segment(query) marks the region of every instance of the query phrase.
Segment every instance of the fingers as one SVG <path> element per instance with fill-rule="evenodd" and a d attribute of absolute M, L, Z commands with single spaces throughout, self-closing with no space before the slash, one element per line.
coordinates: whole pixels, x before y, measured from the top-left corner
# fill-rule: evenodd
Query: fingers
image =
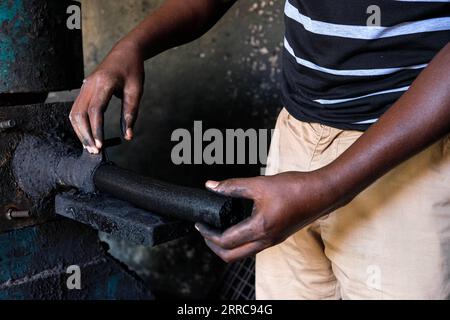
<path fill-rule="evenodd" d="M 209 243 L 217 250 L 221 249 L 221 252 L 227 252 L 244 246 L 246 249 L 248 243 L 259 241 L 264 234 L 262 228 L 262 224 L 257 221 L 261 221 L 256 214 L 237 224 L 231 227 L 222 233 L 220 231 L 199 223 L 195 225 L 197 229 L 205 239 Z M 242 179 L 231 179 L 220 182 L 214 181 L 209 181 L 205 184 L 207 188 L 215 192 L 228 196 L 243 198 L 254 199 L 257 194 L 257 188 L 258 178 L 246 178 Z"/>
<path fill-rule="evenodd" d="M 139 81 L 129 81 L 125 86 L 123 94 L 123 100 L 121 122 L 121 127 L 123 135 L 126 140 L 131 140 L 134 135 L 133 128 L 137 117 L 139 105 L 142 93 L 142 87 Z"/>
<path fill-rule="evenodd" d="M 101 149 L 103 145 L 103 126 L 104 112 L 106 109 L 106 107 L 111 99 L 114 91 L 113 87 L 107 86 L 109 87 L 98 88 L 96 92 L 98 94 L 94 94 L 89 104 L 88 113 L 92 135 L 96 148 Z"/>
<path fill-rule="evenodd" d="M 211 181 L 211 180 L 206 182 L 206 187 L 212 191 L 228 196 L 234 197 L 241 198 L 253 199 L 254 193 L 254 189 L 255 183 L 258 178 L 241 178 L 239 179 L 230 179 L 222 181 L 223 182 Z"/>
<path fill-rule="evenodd" d="M 196 227 L 205 239 L 206 243 L 211 250 L 223 260 L 228 263 L 252 256 L 274 244 L 269 239 L 264 237 L 264 233 L 260 231 L 256 225 L 257 218 L 252 217 L 234 226 L 227 230 L 222 234 L 216 230 L 201 224 L 196 224 Z"/>
<path fill-rule="evenodd" d="M 231 227 L 222 233 L 218 230 L 213 229 L 203 224 L 196 224 L 196 227 L 203 237 L 218 246 L 225 249 L 230 249 L 238 247 L 243 245 L 246 243 L 255 241 L 260 239 L 262 234 L 261 231 L 261 227 L 258 226 L 257 222 L 258 218 L 254 217 L 251 217 Z"/>
<path fill-rule="evenodd" d="M 87 112 L 85 106 L 88 106 L 90 101 L 91 96 L 89 88 L 88 89 L 84 84 L 81 89 L 80 93 L 75 101 L 69 116 L 71 122 L 75 132 L 83 145 L 90 153 L 98 153 L 98 149 L 95 147 L 95 143 L 91 132 L 90 125 Z"/>
<path fill-rule="evenodd" d="M 254 256 L 259 252 L 269 247 L 263 241 L 259 241 L 251 242 L 236 248 L 230 250 L 224 249 L 218 246 L 212 242 L 206 239 L 205 242 L 211 250 L 223 260 L 228 263 L 240 260 L 250 256 Z"/>
<path fill-rule="evenodd" d="M 97 154 L 103 146 L 103 122 L 104 112 L 112 97 L 117 86 L 118 80 L 104 73 L 98 73 L 85 80 L 78 96 L 73 106 L 69 117 L 75 132 L 85 148 L 91 153 Z"/>
<path fill-rule="evenodd" d="M 75 120 L 77 124 L 79 134 L 77 135 L 81 138 L 82 143 L 90 153 L 97 154 L 99 153 L 99 149 L 95 146 L 95 142 L 94 142 L 90 126 L 89 119 L 87 113 L 81 113 L 76 115 L 76 120 Z"/>

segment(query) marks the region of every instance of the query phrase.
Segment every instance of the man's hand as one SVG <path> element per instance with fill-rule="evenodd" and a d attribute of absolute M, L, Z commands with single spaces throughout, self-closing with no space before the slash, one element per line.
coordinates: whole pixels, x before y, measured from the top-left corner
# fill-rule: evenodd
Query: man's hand
<path fill-rule="evenodd" d="M 319 217 L 331 211 L 337 199 L 337 193 L 320 170 L 311 172 L 288 172 L 272 176 L 227 180 L 222 182 L 208 181 L 206 187 L 215 192 L 225 195 L 236 197 L 252 199 L 254 203 L 252 216 L 222 233 L 201 224 L 196 224 L 196 227 L 205 239 L 208 246 L 220 257 L 227 262 L 235 261 L 257 253 L 269 247 L 279 243 L 295 232 Z"/>
<path fill-rule="evenodd" d="M 103 116 L 106 109 L 113 94 L 122 99 L 121 128 L 125 139 L 130 140 L 133 138 L 133 126 L 137 116 L 139 103 L 142 93 L 144 77 L 144 61 L 140 54 L 140 51 L 130 43 L 123 42 L 118 44 L 96 70 L 85 80 L 80 92 L 72 108 L 70 115 L 70 120 L 77 135 L 85 148 L 91 153 L 98 153 L 102 146 L 103 140 Z"/>
<path fill-rule="evenodd" d="M 103 114 L 113 94 L 122 99 L 122 115 L 121 126 L 125 139 L 130 140 L 133 136 L 133 126 L 137 116 L 139 103 L 142 93 L 144 77 L 144 61 L 168 49 L 191 41 L 199 37 L 212 27 L 237 0 L 230 0 L 214 1 L 208 0 L 166 0 L 161 6 L 151 14 L 117 44 L 97 69 L 86 80 L 77 99 L 74 104 L 70 115 L 70 119 L 75 131 L 85 148 L 92 153 L 98 153 L 102 146 L 103 134 Z"/>
<path fill-rule="evenodd" d="M 226 261 L 233 261 L 256 253 L 283 240 L 291 234 L 322 215 L 330 212 L 349 202 L 363 190 L 394 167 L 411 157 L 450 132 L 450 90 L 448 86 L 450 79 L 450 43 L 438 54 L 413 83 L 409 90 L 373 125 L 352 145 L 332 163 L 316 171 L 308 173 L 285 173 L 270 177 L 230 180 L 221 183 L 214 187 L 214 182 L 209 182 L 207 186 L 218 192 L 226 194 L 254 199 L 255 209 L 252 217 L 220 234 L 203 226 L 198 226 L 211 248 Z"/>

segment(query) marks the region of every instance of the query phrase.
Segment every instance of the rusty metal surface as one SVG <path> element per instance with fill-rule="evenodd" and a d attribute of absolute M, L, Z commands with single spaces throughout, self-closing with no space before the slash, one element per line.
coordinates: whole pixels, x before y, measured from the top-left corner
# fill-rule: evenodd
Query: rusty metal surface
<path fill-rule="evenodd" d="M 0 122 L 15 122 L 15 127 L 0 133 L 0 179 L 3 185 L 0 191 L 0 232 L 23 227 L 47 221 L 55 216 L 55 197 L 58 193 L 66 192 L 75 188 L 85 193 L 85 196 L 69 197 L 67 192 L 56 199 L 58 213 L 129 241 L 150 246 L 180 237 L 192 230 L 188 224 L 160 217 L 146 211 L 132 207 L 128 203 L 105 196 L 92 194 L 95 190 L 93 179 L 94 172 L 102 160 L 102 155 L 90 155 L 82 149 L 72 130 L 68 120 L 68 115 L 71 105 L 67 103 L 39 104 L 26 106 L 3 107 L 0 111 Z M 11 219 L 10 211 L 30 211 L 31 216 L 18 219 Z"/>
<path fill-rule="evenodd" d="M 127 299 L 152 299 L 153 295 L 143 282 L 131 271 L 107 253 L 107 247 L 98 238 L 97 232 L 86 226 L 61 217 L 40 225 L 0 234 L 0 300 L 6 299 L 61 300 Z M 67 285 L 68 275 L 67 268 L 74 265 L 80 267 L 81 279 L 80 289 L 70 290 Z"/>
<path fill-rule="evenodd" d="M 21 189 L 28 195 L 34 199 L 38 200 L 50 196 L 52 192 L 58 191 L 65 188 L 74 187 L 87 193 L 95 192 L 95 187 L 93 179 L 94 172 L 104 159 L 102 154 L 93 155 L 81 148 L 73 146 L 53 137 L 46 139 L 32 135 L 26 135 L 22 139 L 16 149 L 12 163 L 13 170 L 16 181 Z"/>
<path fill-rule="evenodd" d="M 68 17 L 67 8 L 75 4 L 79 6 L 78 2 L 66 0 L 13 0 L 9 1 L 0 1 L 0 94 L 15 93 L 32 93 L 67 90 L 80 87 L 83 77 L 83 60 L 81 30 L 71 30 L 66 26 Z M 0 106 L 4 105 L 1 101 L 0 95 Z"/>
<path fill-rule="evenodd" d="M 181 237 L 191 232 L 193 228 L 191 224 L 186 223 L 175 220 L 162 217 L 150 212 L 137 208 L 126 202 L 104 195 L 96 195 L 78 194 L 74 192 L 67 192 L 56 196 L 55 203 L 55 211 L 58 214 L 90 226 L 97 230 L 104 232 L 116 237 L 138 245 L 153 246 Z"/>
<path fill-rule="evenodd" d="M 79 143 L 75 137 L 68 119 L 71 103 L 62 103 L 42 104 L 8 107 L 4 107 L 0 108 L 0 121 L 14 120 L 17 125 L 13 128 L 0 132 L 0 179 L 1 183 L 0 194 L 0 232 L 32 225 L 46 220 L 50 217 L 54 215 L 53 202 L 51 197 L 39 199 L 37 202 L 23 192 L 15 180 L 12 168 L 12 161 L 15 149 L 25 135 L 32 135 L 46 139 L 52 139 L 62 141 L 70 145 L 79 146 Z M 20 210 L 30 210 L 32 214 L 32 218 L 12 220 L 7 219 L 6 214 L 9 209 Z"/>

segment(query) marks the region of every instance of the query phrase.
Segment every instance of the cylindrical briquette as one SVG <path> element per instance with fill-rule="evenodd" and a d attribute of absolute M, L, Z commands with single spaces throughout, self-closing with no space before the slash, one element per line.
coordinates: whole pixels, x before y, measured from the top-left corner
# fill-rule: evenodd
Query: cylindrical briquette
<path fill-rule="evenodd" d="M 180 186 L 141 176 L 137 174 L 110 164 L 104 164 L 97 169 L 94 175 L 94 183 L 98 189 L 115 197 L 129 202 L 139 207 L 159 214 L 194 222 L 202 222 L 223 230 L 250 215 L 251 206 L 249 202 L 239 199 L 224 196 L 205 190 Z"/>

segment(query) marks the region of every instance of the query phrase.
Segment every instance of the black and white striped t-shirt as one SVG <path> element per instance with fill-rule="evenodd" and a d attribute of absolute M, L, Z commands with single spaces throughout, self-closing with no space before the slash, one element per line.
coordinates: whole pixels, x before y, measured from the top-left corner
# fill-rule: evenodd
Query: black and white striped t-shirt
<path fill-rule="evenodd" d="M 284 41 L 283 68 L 283 103 L 290 113 L 299 120 L 320 123 L 343 129 L 365 130 L 381 116 L 409 87 L 413 81 L 432 59 L 450 40 L 450 0 L 287 0 L 285 7 L 286 32 Z M 378 14 L 380 24 L 376 23 L 374 14 Z"/>

